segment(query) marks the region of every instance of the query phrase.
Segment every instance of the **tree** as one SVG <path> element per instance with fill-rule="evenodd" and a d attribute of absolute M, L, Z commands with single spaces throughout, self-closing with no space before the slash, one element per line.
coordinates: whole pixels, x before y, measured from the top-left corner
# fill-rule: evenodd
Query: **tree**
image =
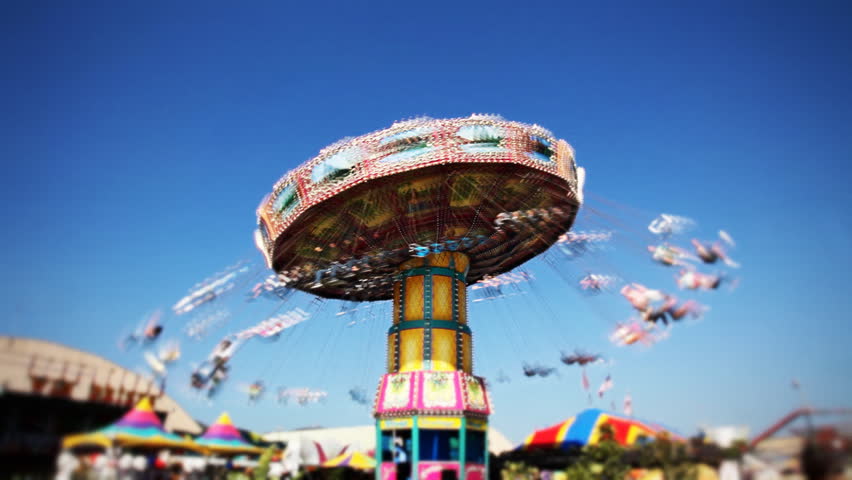
<path fill-rule="evenodd" d="M 599 479 L 604 480 L 622 480 L 629 471 L 629 466 L 624 460 L 625 449 L 615 441 L 614 431 L 611 425 L 605 423 L 599 427 L 599 442 L 594 445 L 587 445 L 583 447 L 580 457 L 566 469 L 567 476 L 573 480 Z"/>
<path fill-rule="evenodd" d="M 528 466 L 522 462 L 506 462 L 501 472 L 502 480 L 533 480 L 538 478 L 538 468 Z"/>
<path fill-rule="evenodd" d="M 253 472 L 253 480 L 265 480 L 268 478 L 269 470 L 269 465 L 274 454 L 275 447 L 268 447 L 263 453 L 259 459 L 258 463 Z"/>

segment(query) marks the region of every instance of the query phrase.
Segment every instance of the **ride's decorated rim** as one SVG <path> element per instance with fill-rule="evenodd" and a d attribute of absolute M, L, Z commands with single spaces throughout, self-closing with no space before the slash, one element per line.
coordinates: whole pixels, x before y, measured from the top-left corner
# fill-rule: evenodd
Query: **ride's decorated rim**
<path fill-rule="evenodd" d="M 334 144 L 322 150 L 319 155 L 284 176 L 259 206 L 256 242 L 271 268 L 282 274 L 291 286 L 325 297 L 359 300 L 387 300 L 396 265 L 412 256 L 441 251 L 461 251 L 472 257 L 468 282 L 511 269 L 532 257 L 522 254 L 525 247 L 536 254 L 551 244 L 570 227 L 582 200 L 583 171 L 575 166 L 573 148 L 542 127 L 504 120 L 495 116 L 474 115 L 465 119 L 416 119 L 395 124 L 389 128 Z M 529 217 L 535 228 L 520 228 L 518 217 Z M 514 211 L 514 223 L 502 225 Z"/>

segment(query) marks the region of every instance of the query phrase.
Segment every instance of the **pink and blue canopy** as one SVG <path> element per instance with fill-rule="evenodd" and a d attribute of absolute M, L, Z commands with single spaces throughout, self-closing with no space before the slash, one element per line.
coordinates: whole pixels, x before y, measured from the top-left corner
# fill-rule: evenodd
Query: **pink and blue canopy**
<path fill-rule="evenodd" d="M 651 440 L 664 433 L 674 440 L 683 440 L 683 437 L 673 433 L 668 429 L 658 424 L 598 409 L 587 409 L 577 415 L 555 425 L 534 432 L 528 436 L 521 447 L 525 450 L 540 448 L 561 448 L 565 449 L 575 446 L 581 446 L 599 443 L 601 433 L 600 427 L 605 424 L 609 424 L 612 428 L 615 441 L 622 445 L 629 445 L 640 443 L 644 440 Z"/>
<path fill-rule="evenodd" d="M 114 446 L 160 448 L 174 448 L 196 450 L 202 450 L 196 443 L 164 430 L 162 423 L 154 411 L 150 401 L 146 396 L 138 404 L 115 423 L 90 433 L 70 435 L 64 438 L 62 443 L 63 447 L 69 449 L 74 448 L 97 447 L 108 448 Z"/>
<path fill-rule="evenodd" d="M 263 452 L 262 448 L 251 444 L 245 441 L 239 431 L 236 429 L 227 413 L 223 413 L 205 432 L 202 436 L 197 438 L 196 442 L 214 453 L 223 454 L 259 454 Z"/>

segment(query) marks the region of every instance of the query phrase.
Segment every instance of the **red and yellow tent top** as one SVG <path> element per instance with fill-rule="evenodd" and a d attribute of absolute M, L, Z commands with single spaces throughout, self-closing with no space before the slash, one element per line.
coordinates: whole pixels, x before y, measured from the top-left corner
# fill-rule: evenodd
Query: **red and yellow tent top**
<path fill-rule="evenodd" d="M 577 415 L 555 425 L 531 433 L 520 448 L 527 450 L 539 448 L 561 448 L 565 449 L 575 446 L 581 446 L 599 443 L 601 433 L 600 428 L 603 424 L 608 424 L 612 427 L 615 441 L 622 445 L 631 445 L 644 440 L 651 440 L 662 434 L 666 434 L 673 440 L 682 441 L 686 439 L 658 424 L 598 409 L 587 409 Z"/>

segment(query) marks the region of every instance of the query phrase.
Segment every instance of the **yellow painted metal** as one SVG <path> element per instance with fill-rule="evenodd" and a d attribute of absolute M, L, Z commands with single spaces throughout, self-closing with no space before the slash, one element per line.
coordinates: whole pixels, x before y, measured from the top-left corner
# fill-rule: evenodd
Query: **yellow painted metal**
<path fill-rule="evenodd" d="M 413 276 L 405 279 L 404 320 L 422 320 L 424 317 L 424 276 Z"/>
<path fill-rule="evenodd" d="M 400 332 L 400 372 L 423 370 L 423 341 L 424 333 L 422 329 L 412 329 Z"/>
<path fill-rule="evenodd" d="M 469 258 L 465 255 L 455 254 L 454 260 L 455 266 L 457 272 L 467 272 L 469 268 L 470 264 Z"/>
<path fill-rule="evenodd" d="M 395 282 L 393 288 L 393 312 L 392 323 L 395 324 L 399 323 L 400 319 L 401 282 Z"/>
<path fill-rule="evenodd" d="M 413 422 L 413 418 L 399 418 L 397 419 L 389 419 L 381 420 L 379 426 L 381 430 L 408 429 L 412 428 Z"/>
<path fill-rule="evenodd" d="M 452 371 L 457 370 L 456 361 L 456 332 L 452 330 L 442 329 L 432 329 L 432 370 L 439 371 Z"/>
<path fill-rule="evenodd" d="M 454 280 L 446 276 L 436 275 L 432 277 L 432 320 L 453 320 L 453 303 L 452 288 Z"/>
<path fill-rule="evenodd" d="M 465 334 L 461 334 L 462 338 L 462 370 L 469 374 L 472 374 L 473 367 L 472 364 L 472 339 L 471 335 Z"/>
<path fill-rule="evenodd" d="M 451 268 L 458 273 L 465 274 L 470 266 L 467 256 L 461 253 L 447 251 L 409 259 L 400 266 L 401 277 L 393 286 L 393 329 L 388 334 L 388 359 L 387 364 L 389 372 L 404 372 L 425 369 L 441 371 L 452 371 L 462 369 L 468 373 L 472 372 L 471 356 L 472 352 L 470 336 L 455 329 L 448 329 L 446 323 L 439 329 L 432 322 L 453 322 L 467 324 L 466 285 L 464 281 L 450 277 L 445 269 Z M 431 291 L 430 299 L 425 297 Z"/>
<path fill-rule="evenodd" d="M 423 429 L 443 429 L 458 430 L 461 426 L 461 417 L 448 417 L 422 416 L 418 418 L 418 426 Z"/>
<path fill-rule="evenodd" d="M 388 336 L 387 351 L 387 366 L 388 372 L 395 372 L 398 366 L 396 363 L 396 344 L 397 334 L 391 334 Z"/>

